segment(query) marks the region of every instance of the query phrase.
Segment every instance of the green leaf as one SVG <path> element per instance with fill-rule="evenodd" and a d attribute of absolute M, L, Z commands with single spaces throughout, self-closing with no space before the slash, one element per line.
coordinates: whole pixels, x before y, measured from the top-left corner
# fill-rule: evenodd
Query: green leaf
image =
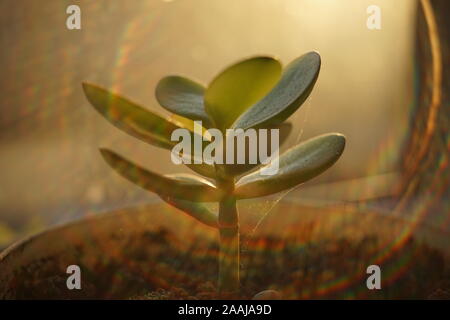
<path fill-rule="evenodd" d="M 345 146 L 345 139 L 344 135 L 331 133 L 319 136 L 302 143 L 288 150 L 279 157 L 279 168 L 277 173 L 273 175 L 262 175 L 261 170 L 268 166 L 263 167 L 257 171 L 241 178 L 236 184 L 235 195 L 241 199 L 265 196 L 288 189 L 313 178 L 323 172 L 335 163 L 342 153 Z"/>
<path fill-rule="evenodd" d="M 234 176 L 238 176 L 255 169 L 261 165 L 258 160 L 258 164 L 231 164 L 225 165 L 225 172 L 230 175 Z M 274 127 L 279 129 L 279 147 L 281 147 L 286 141 L 292 130 L 292 123 L 287 122 Z M 248 144 L 246 144 L 246 154 L 248 155 L 249 151 Z M 235 149 L 234 154 L 237 155 L 237 147 L 235 143 Z M 269 131 L 268 140 L 270 141 L 271 134 L 270 133 L 270 127 L 268 133 Z M 270 143 L 268 149 L 270 152 Z"/>
<path fill-rule="evenodd" d="M 155 93 L 157 99 L 161 106 L 171 112 L 192 120 L 201 120 L 203 126 L 207 128 L 211 127 L 211 122 L 209 117 L 205 110 L 203 100 L 205 88 L 201 85 L 189 79 L 179 76 L 169 76 L 160 80 L 156 88 Z"/>
<path fill-rule="evenodd" d="M 236 120 L 231 127 L 245 129 L 253 127 L 264 127 L 270 124 L 278 124 L 284 121 L 298 109 L 308 97 L 313 88 L 318 76 L 321 62 L 320 55 L 315 52 L 310 52 L 291 62 L 284 71 L 279 82 L 266 96 L 251 107 Z"/>
<path fill-rule="evenodd" d="M 265 96 L 273 87 L 280 78 L 282 68 L 279 61 L 269 57 L 255 57 L 240 62 L 229 67 L 222 72 L 211 82 L 206 91 L 204 97 L 206 111 L 213 120 L 216 127 L 222 130 L 229 128 L 234 121 L 249 107 Z"/>
<path fill-rule="evenodd" d="M 170 140 L 172 132 L 180 127 L 176 125 L 164 118 L 132 102 L 127 99 L 98 86 L 91 84 L 83 83 L 83 88 L 86 96 L 89 101 L 99 113 L 105 117 L 109 122 L 125 132 L 150 144 L 160 147 L 170 149 L 177 143 Z"/>
<path fill-rule="evenodd" d="M 157 146 L 171 150 L 178 142 L 171 140 L 171 135 L 173 131 L 182 127 L 177 125 L 177 121 L 171 121 L 160 116 L 132 102 L 127 99 L 98 86 L 91 84 L 83 83 L 83 88 L 87 98 L 97 111 L 107 119 L 111 123 L 123 131 L 148 143 Z M 215 177 L 215 170 L 214 166 L 205 163 L 201 164 L 191 164 L 187 165 L 191 170 L 208 177 Z M 191 135 L 192 142 L 195 134 L 188 127 L 182 126 L 190 131 Z"/>
<path fill-rule="evenodd" d="M 218 228 L 218 215 L 215 213 L 209 210 L 207 206 L 203 203 L 201 203 L 190 201 L 173 198 L 172 197 L 160 196 L 162 200 L 179 209 L 192 217 L 208 226 Z M 199 178 L 195 176 L 186 174 L 175 174 L 173 175 L 166 175 L 166 177 L 171 177 L 177 179 L 184 179 L 188 181 L 196 182 Z"/>
<path fill-rule="evenodd" d="M 170 177 L 161 175 L 145 169 L 133 163 L 110 150 L 106 149 L 100 149 L 102 155 L 106 162 L 122 176 L 135 184 L 141 187 L 164 197 L 169 197 L 184 200 L 210 202 L 219 201 L 222 197 L 223 193 L 210 182 L 206 179 L 198 178 L 195 181 Z"/>

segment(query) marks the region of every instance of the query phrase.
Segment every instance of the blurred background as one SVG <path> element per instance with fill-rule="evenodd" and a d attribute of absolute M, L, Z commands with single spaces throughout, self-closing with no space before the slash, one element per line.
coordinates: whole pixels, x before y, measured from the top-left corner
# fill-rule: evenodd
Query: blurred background
<path fill-rule="evenodd" d="M 104 163 L 98 151 L 98 147 L 108 147 L 153 170 L 164 173 L 189 171 L 171 164 L 169 152 L 145 144 L 118 130 L 104 120 L 88 103 L 81 89 L 81 82 L 89 81 L 111 89 L 155 111 L 165 114 L 154 98 L 154 89 L 159 79 L 169 74 L 181 74 L 197 80 L 206 85 L 224 67 L 245 57 L 262 54 L 277 56 L 285 65 L 307 51 L 316 50 L 320 52 L 323 64 L 316 86 L 307 102 L 291 118 L 295 129 L 287 145 L 327 132 L 339 132 L 347 135 L 347 147 L 342 157 L 329 171 L 288 195 L 286 201 L 321 205 L 383 198 L 388 199 L 400 177 L 401 157 L 411 130 L 411 121 L 417 102 L 414 52 L 416 37 L 415 30 L 418 0 L 376 0 L 382 12 L 382 30 L 368 30 L 366 9 L 374 0 L 248 0 L 244 1 L 212 0 L 83 0 L 21 1 L 5 0 L 0 2 L 0 63 L 2 74 L 0 85 L 0 246 L 5 246 L 19 237 L 43 230 L 48 226 L 111 210 L 157 202 L 157 197 L 136 187 L 116 174 Z M 81 7 L 82 30 L 66 29 L 66 7 L 75 3 Z M 448 231 L 449 210 L 440 210 L 424 222 Z"/>

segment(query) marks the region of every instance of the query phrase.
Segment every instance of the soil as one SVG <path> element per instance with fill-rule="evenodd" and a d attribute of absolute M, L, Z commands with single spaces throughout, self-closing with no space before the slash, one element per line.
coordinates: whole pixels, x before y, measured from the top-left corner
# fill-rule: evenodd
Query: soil
<path fill-rule="evenodd" d="M 164 227 L 136 234 L 120 240 L 124 249 L 119 257 L 106 256 L 93 264 L 79 264 L 83 272 L 82 290 L 67 290 L 66 283 L 67 276 L 58 256 L 50 256 L 15 270 L 10 292 L 2 298 L 35 299 L 145 299 L 153 300 L 166 299 L 249 299 L 261 290 L 272 289 L 279 291 L 284 299 L 300 299 L 313 298 L 326 299 L 349 298 L 384 299 L 389 298 L 450 299 L 450 272 L 449 263 L 441 252 L 411 239 L 396 253 L 380 265 L 385 274 L 394 273 L 393 278 L 383 281 L 383 290 L 368 290 L 365 281 L 367 277 L 364 269 L 373 262 L 373 257 L 383 249 L 378 238 L 369 236 L 357 241 L 344 238 L 311 243 L 307 243 L 295 238 L 259 237 L 248 239 L 243 238 L 242 263 L 242 290 L 240 295 L 221 296 L 217 294 L 215 285 L 218 268 L 217 261 L 218 245 L 208 239 L 197 238 L 188 245 L 187 250 L 182 249 L 183 241 Z M 74 261 L 83 262 L 83 253 L 81 249 L 73 253 Z"/>

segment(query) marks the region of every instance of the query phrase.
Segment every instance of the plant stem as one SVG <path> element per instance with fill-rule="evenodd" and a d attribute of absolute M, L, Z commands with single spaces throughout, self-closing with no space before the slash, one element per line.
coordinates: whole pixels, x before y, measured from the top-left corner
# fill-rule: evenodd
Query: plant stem
<path fill-rule="evenodd" d="M 236 205 L 236 198 L 232 194 L 234 190 L 234 179 L 221 180 L 218 186 L 227 192 L 227 195 L 219 202 L 219 221 L 220 243 L 219 266 L 219 273 L 218 286 L 220 292 L 237 292 L 240 286 L 239 279 L 239 232 L 238 213 Z"/>

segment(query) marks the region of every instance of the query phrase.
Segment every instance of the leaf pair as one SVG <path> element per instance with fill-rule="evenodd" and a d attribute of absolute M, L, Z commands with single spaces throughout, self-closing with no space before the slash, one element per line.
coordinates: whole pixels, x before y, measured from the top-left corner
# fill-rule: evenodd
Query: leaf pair
<path fill-rule="evenodd" d="M 334 164 L 343 152 L 345 145 L 344 135 L 332 133 L 319 136 L 304 142 L 290 149 L 277 158 L 272 160 L 278 162 L 278 169 L 275 175 L 263 175 L 262 172 L 272 164 L 266 165 L 257 171 L 245 176 L 237 182 L 234 194 L 239 199 L 258 197 L 269 195 L 291 188 L 316 176 L 324 171 Z M 129 180 L 143 188 L 165 197 L 200 202 L 219 202 L 225 194 L 212 183 L 205 179 L 191 175 L 161 175 L 140 167 L 110 150 L 106 149 L 101 149 L 102 156 L 116 171 Z"/>
<path fill-rule="evenodd" d="M 262 175 L 263 171 L 268 165 L 242 178 L 237 182 L 234 194 L 238 199 L 254 198 L 268 195 L 292 188 L 318 175 L 334 164 L 343 152 L 345 145 L 345 138 L 339 134 L 328 134 L 311 139 L 292 148 L 273 161 L 278 161 L 279 165 L 278 173 L 274 175 Z M 191 175 L 167 175 L 163 176 L 142 168 L 109 150 L 103 149 L 101 151 L 104 158 L 108 163 L 112 167 L 125 178 L 143 188 L 157 194 L 165 201 L 189 214 L 198 220 L 210 226 L 216 226 L 216 215 L 209 211 L 202 202 L 216 202 L 221 200 L 224 195 L 223 191 L 207 180 Z"/>
<path fill-rule="evenodd" d="M 315 52 L 310 52 L 296 59 L 287 66 L 283 73 L 281 63 L 277 60 L 270 57 L 256 57 L 245 60 L 231 66 L 218 75 L 209 85 L 206 89 L 194 81 L 178 76 L 171 76 L 161 79 L 155 91 L 156 97 L 161 106 L 174 113 L 192 120 L 201 120 L 207 128 L 214 127 L 224 130 L 228 128 L 246 128 L 258 127 L 262 128 L 280 124 L 290 116 L 308 97 L 317 79 L 320 68 L 320 55 Z"/>
<path fill-rule="evenodd" d="M 206 128 L 214 127 L 218 128 L 223 132 L 230 127 L 234 129 L 241 128 L 246 129 L 254 127 L 270 129 L 271 128 L 280 128 L 280 145 L 285 141 L 291 130 L 291 125 L 279 126 L 306 100 L 314 85 L 320 69 L 320 56 L 315 52 L 310 52 L 298 58 L 288 65 L 283 74 L 281 63 L 276 59 L 269 57 L 255 57 L 241 61 L 227 68 L 217 76 L 213 80 L 206 89 L 194 81 L 178 76 L 169 76 L 162 79 L 156 87 L 155 94 L 158 101 L 164 108 L 178 115 L 195 121 L 200 119 Z M 239 176 L 259 166 L 260 164 L 232 164 L 222 165 L 226 173 L 233 176 Z M 250 154 L 247 146 L 246 155 Z"/>

